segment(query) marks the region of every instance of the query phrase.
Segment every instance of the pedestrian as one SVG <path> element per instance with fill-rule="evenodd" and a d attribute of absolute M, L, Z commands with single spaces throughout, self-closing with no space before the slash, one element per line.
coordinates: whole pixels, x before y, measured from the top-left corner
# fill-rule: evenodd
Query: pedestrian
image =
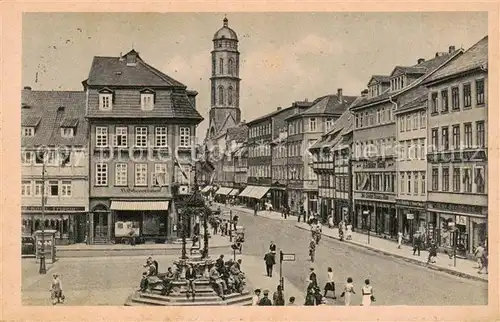
<path fill-rule="evenodd" d="M 266 266 L 266 272 L 268 277 L 272 277 L 273 267 L 275 263 L 275 259 L 274 255 L 270 252 L 268 252 L 264 257 L 265 264 Z"/>
<path fill-rule="evenodd" d="M 478 274 L 482 274 L 482 271 L 485 270 L 485 274 L 488 274 L 488 255 L 486 249 L 483 253 L 482 260 L 481 258 L 482 265 L 481 269 L 478 272 Z"/>
<path fill-rule="evenodd" d="M 130 244 L 131 246 L 135 246 L 136 244 L 135 235 L 135 231 L 133 227 L 131 227 L 129 232 Z"/>
<path fill-rule="evenodd" d="M 365 284 L 362 288 L 362 301 L 361 306 L 370 306 L 372 302 L 375 299 L 373 293 L 373 289 L 370 283 L 369 279 L 365 279 Z"/>
<path fill-rule="evenodd" d="M 260 298 L 261 292 L 261 290 L 260 289 L 256 289 L 254 292 L 254 295 L 252 297 L 252 306 L 256 306 L 259 305 Z"/>
<path fill-rule="evenodd" d="M 435 259 L 433 261 L 432 259 L 436 257 L 437 257 L 437 247 L 434 241 L 431 241 L 431 244 L 429 249 L 429 253 L 427 261 L 427 264 L 431 263 L 435 263 L 436 262 Z"/>
<path fill-rule="evenodd" d="M 292 295 L 289 299 L 289 304 L 287 305 L 294 306 L 295 304 L 295 297 L 293 296 Z"/>
<path fill-rule="evenodd" d="M 277 290 L 273 295 L 273 302 L 274 306 L 284 306 L 285 304 L 284 295 L 280 284 L 277 286 Z"/>
<path fill-rule="evenodd" d="M 331 214 L 328 219 L 328 225 L 330 229 L 334 227 L 334 224 L 333 217 Z"/>
<path fill-rule="evenodd" d="M 196 273 L 194 269 L 192 264 L 189 264 L 185 274 L 185 278 L 187 281 L 187 286 L 186 295 L 189 299 L 189 295 L 191 292 L 193 302 L 195 299 L 195 284 L 194 282 L 196 278 Z"/>
<path fill-rule="evenodd" d="M 216 261 L 215 266 L 220 270 L 224 265 L 224 256 L 222 253 L 219 258 Z"/>
<path fill-rule="evenodd" d="M 349 306 L 351 303 L 352 298 L 352 294 L 355 294 L 353 282 L 353 280 L 350 276 L 347 280 L 347 282 L 344 286 L 344 290 L 342 294 L 341 293 L 341 297 L 344 297 L 345 306 Z"/>
<path fill-rule="evenodd" d="M 55 305 L 58 303 L 64 303 L 64 296 L 62 292 L 63 291 L 62 284 L 62 283 L 58 275 L 59 274 L 54 273 L 53 275 L 53 279 L 50 287 L 52 304 Z"/>
<path fill-rule="evenodd" d="M 316 274 L 314 270 L 314 267 L 310 267 L 310 272 L 307 280 L 308 282 L 308 287 L 318 287 L 317 275 Z"/>
<path fill-rule="evenodd" d="M 420 233 L 418 232 L 412 237 L 414 237 L 414 241 L 413 254 L 414 256 L 417 252 L 418 256 L 420 256 L 420 249 L 421 247 L 420 242 L 421 244 Z"/>
<path fill-rule="evenodd" d="M 263 296 L 260 300 L 258 305 L 261 306 L 271 306 L 273 305 L 270 299 L 268 298 L 269 292 L 268 290 L 264 290 L 263 295 Z"/>
<path fill-rule="evenodd" d="M 254 208 L 254 216 L 257 216 L 258 208 L 258 203 L 255 203 Z"/>
<path fill-rule="evenodd" d="M 305 299 L 305 306 L 313 306 L 316 304 L 315 295 L 315 289 L 312 287 L 308 287 L 307 292 Z"/>
<path fill-rule="evenodd" d="M 324 288 L 324 297 L 326 297 L 328 291 L 332 291 L 333 293 L 333 297 L 334 301 L 336 298 L 335 289 L 335 285 L 334 280 L 333 271 L 331 267 L 328 267 L 327 272 L 327 281 Z"/>
<path fill-rule="evenodd" d="M 272 240 L 270 243 L 269 250 L 273 255 L 274 259 L 275 262 L 276 260 L 276 246 Z"/>
<path fill-rule="evenodd" d="M 481 270 L 483 266 L 482 259 L 483 255 L 485 250 L 481 242 L 476 248 L 474 252 L 474 256 L 476 257 L 477 263 L 478 264 L 477 268 Z"/>
<path fill-rule="evenodd" d="M 403 233 L 400 231 L 398 233 L 398 247 L 396 248 L 401 249 L 402 241 L 403 237 Z"/>
<path fill-rule="evenodd" d="M 346 227 L 346 240 L 351 240 L 352 238 L 352 224 L 349 222 Z"/>

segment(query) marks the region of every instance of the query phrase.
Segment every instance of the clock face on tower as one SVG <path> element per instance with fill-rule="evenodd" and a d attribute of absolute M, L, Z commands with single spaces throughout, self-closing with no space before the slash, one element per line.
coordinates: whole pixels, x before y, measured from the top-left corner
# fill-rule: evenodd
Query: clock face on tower
<path fill-rule="evenodd" d="M 238 47 L 238 38 L 236 32 L 229 27 L 228 19 L 224 18 L 222 27 L 215 33 L 213 38 L 212 63 L 211 92 L 211 106 L 209 118 L 209 128 L 208 137 L 212 138 L 224 132 L 230 127 L 240 124 L 241 114 L 239 107 L 239 93 L 240 89 L 239 66 L 240 61 Z"/>

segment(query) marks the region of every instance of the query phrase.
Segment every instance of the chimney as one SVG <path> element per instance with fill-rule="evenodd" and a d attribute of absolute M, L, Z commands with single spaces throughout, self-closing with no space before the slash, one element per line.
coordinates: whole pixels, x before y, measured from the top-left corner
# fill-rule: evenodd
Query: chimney
<path fill-rule="evenodd" d="M 198 92 L 193 90 L 187 90 L 186 92 L 189 100 L 192 105 L 195 110 L 196 108 L 196 97 L 198 94 Z"/>
<path fill-rule="evenodd" d="M 277 107 L 277 111 L 279 111 L 283 108 L 280 106 L 279 106 Z"/>
<path fill-rule="evenodd" d="M 28 86 L 26 86 L 25 85 L 24 90 L 32 90 L 32 88 Z"/>
<path fill-rule="evenodd" d="M 425 59 L 423 58 L 419 58 L 417 62 L 419 64 L 423 63 L 424 61 L 425 63 Z"/>
<path fill-rule="evenodd" d="M 126 62 L 127 66 L 136 66 L 137 56 L 137 52 L 134 51 L 136 50 L 133 50 L 127 54 L 126 57 Z"/>
<path fill-rule="evenodd" d="M 368 96 L 368 89 L 363 89 L 365 90 L 361 91 L 361 96 L 364 97 Z"/>
<path fill-rule="evenodd" d="M 119 59 L 119 61 L 124 61 L 124 58 L 122 52 L 120 52 Z"/>
<path fill-rule="evenodd" d="M 449 46 L 449 52 L 450 54 L 454 52 L 455 50 L 455 46 Z"/>
<path fill-rule="evenodd" d="M 342 89 L 343 88 L 338 88 L 337 90 L 337 94 L 338 102 L 341 103 L 343 102 Z"/>

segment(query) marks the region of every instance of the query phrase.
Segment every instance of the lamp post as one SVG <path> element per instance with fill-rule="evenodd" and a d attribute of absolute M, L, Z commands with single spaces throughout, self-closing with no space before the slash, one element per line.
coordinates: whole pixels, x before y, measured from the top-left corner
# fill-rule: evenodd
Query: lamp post
<path fill-rule="evenodd" d="M 370 212 L 367 210 L 363 211 L 363 213 L 365 217 L 365 224 L 367 227 L 368 244 L 370 244 L 370 235 L 371 223 L 371 219 Z M 370 221 L 369 226 L 367 221 L 368 217 L 370 217 Z"/>
<path fill-rule="evenodd" d="M 42 154 L 42 174 L 41 203 L 41 212 L 42 218 L 41 223 L 42 221 L 41 230 L 42 232 L 41 237 L 40 260 L 39 274 L 46 274 L 45 248 L 45 240 L 44 236 L 45 228 L 45 165 L 46 167 L 45 160 L 45 150 Z"/>

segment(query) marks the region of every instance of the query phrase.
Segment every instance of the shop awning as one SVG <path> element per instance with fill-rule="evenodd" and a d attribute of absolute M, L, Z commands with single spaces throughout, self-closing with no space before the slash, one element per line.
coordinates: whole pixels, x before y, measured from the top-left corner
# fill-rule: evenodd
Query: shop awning
<path fill-rule="evenodd" d="M 113 210 L 122 210 L 137 211 L 160 210 L 168 210 L 169 202 L 167 201 L 112 201 L 110 209 Z"/>
<path fill-rule="evenodd" d="M 255 187 L 253 186 L 247 186 L 239 195 L 239 197 L 248 197 L 251 192 Z"/>
<path fill-rule="evenodd" d="M 233 189 L 229 194 L 230 196 L 234 196 L 238 195 L 239 189 Z"/>
<path fill-rule="evenodd" d="M 269 191 L 270 187 L 256 187 L 251 193 L 251 198 L 254 198 L 259 200 Z"/>
<path fill-rule="evenodd" d="M 212 187 L 213 186 L 207 185 L 209 186 L 205 186 L 201 191 L 203 193 L 205 193 L 209 191 Z"/>
<path fill-rule="evenodd" d="M 224 187 L 222 187 L 218 189 L 216 193 L 218 195 L 227 195 L 231 192 L 232 188 Z"/>

